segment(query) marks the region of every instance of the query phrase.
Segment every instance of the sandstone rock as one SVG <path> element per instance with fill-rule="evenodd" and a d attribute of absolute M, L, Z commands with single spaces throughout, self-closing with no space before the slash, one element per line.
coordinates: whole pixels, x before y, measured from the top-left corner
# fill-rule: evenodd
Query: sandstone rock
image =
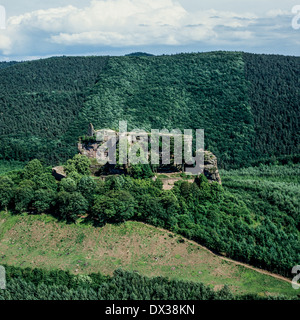
<path fill-rule="evenodd" d="M 56 180 L 61 181 L 62 179 L 67 177 L 66 172 L 65 174 L 64 167 L 62 166 L 58 166 L 53 168 L 52 169 L 52 173 Z"/>
<path fill-rule="evenodd" d="M 97 150 L 99 145 L 96 143 L 92 143 L 85 145 L 81 143 L 78 143 L 78 149 L 80 153 L 80 154 L 85 155 L 90 158 L 96 158 L 96 156 Z"/>
<path fill-rule="evenodd" d="M 215 155 L 211 152 L 209 151 L 205 151 L 204 154 L 204 174 L 207 178 L 208 180 L 213 182 L 214 181 L 220 183 L 218 184 L 222 184 L 218 169 L 217 163 L 217 159 Z"/>
<path fill-rule="evenodd" d="M 97 150 L 100 145 L 108 141 L 114 136 L 117 142 L 119 137 L 117 132 L 110 129 L 95 130 L 92 124 L 90 122 L 88 129 L 88 135 L 91 136 L 96 135 L 96 142 L 86 144 L 78 143 L 78 149 L 80 153 L 92 159 L 95 159 L 97 155 Z M 217 182 L 222 185 L 218 169 L 216 156 L 210 151 L 204 151 L 204 169 L 203 173 L 207 178 L 211 182 Z M 176 181 L 181 180 L 180 179 L 169 179 L 169 181 L 165 181 L 164 186 L 165 189 L 172 189 Z M 121 172 L 112 172 L 111 173 L 121 174 Z M 178 169 L 183 165 L 179 165 L 177 172 L 181 170 Z M 107 157 L 107 154 L 104 155 Z"/>
<path fill-rule="evenodd" d="M 90 122 L 88 129 L 88 131 L 87 135 L 91 137 L 95 134 L 95 131 L 93 126 Z"/>

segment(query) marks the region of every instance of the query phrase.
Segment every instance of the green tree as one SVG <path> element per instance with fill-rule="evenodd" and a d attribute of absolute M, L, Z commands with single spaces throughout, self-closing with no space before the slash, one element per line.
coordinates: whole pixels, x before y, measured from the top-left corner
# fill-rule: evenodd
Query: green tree
<path fill-rule="evenodd" d="M 135 165 L 131 165 L 128 169 L 128 171 L 131 177 L 132 177 L 135 179 L 145 179 L 153 177 L 154 175 L 149 164 L 137 164 Z"/>
<path fill-rule="evenodd" d="M 165 211 L 162 205 L 159 200 L 159 197 L 155 197 L 150 195 L 151 194 L 145 194 L 140 197 L 139 202 L 137 208 L 137 219 L 144 221 L 145 221 L 154 225 L 164 227 L 164 222 L 163 218 L 165 215 Z"/>
<path fill-rule="evenodd" d="M 220 201 L 224 198 L 223 191 L 224 191 L 222 186 L 218 183 L 216 182 L 212 182 L 210 186 L 211 191 L 211 195 L 212 201 Z"/>
<path fill-rule="evenodd" d="M 3 209 L 4 207 L 7 212 L 7 208 L 10 202 L 13 197 L 14 193 L 14 184 L 12 180 L 9 177 L 5 176 L 1 176 L 0 179 L 0 204 Z"/>
<path fill-rule="evenodd" d="M 83 175 L 89 175 L 90 173 L 90 160 L 87 156 L 79 154 L 78 154 L 73 157 L 74 158 L 68 160 L 66 165 L 65 166 L 65 170 L 67 174 L 68 174 L 75 171 L 76 172 Z"/>
<path fill-rule="evenodd" d="M 195 179 L 195 182 L 198 186 L 200 191 L 200 195 L 199 199 L 201 202 L 206 201 L 210 201 L 212 197 L 211 191 L 211 187 L 209 182 L 207 178 L 206 178 L 204 174 L 201 174 L 200 176 Z"/>
<path fill-rule="evenodd" d="M 95 203 L 92 209 L 92 216 L 98 220 L 102 224 L 107 222 L 112 223 L 122 222 L 130 219 L 134 216 L 135 210 L 135 202 L 133 196 L 129 192 L 125 191 L 111 191 L 104 195 L 99 196 L 96 198 Z"/>
<path fill-rule="evenodd" d="M 24 212 L 28 210 L 30 204 L 33 199 L 35 186 L 36 186 L 34 182 L 30 180 L 23 180 L 15 190 L 14 199 L 15 205 L 15 209 L 20 212 Z"/>
<path fill-rule="evenodd" d="M 177 216 L 179 212 L 180 208 L 178 201 L 178 200 L 172 191 L 167 191 L 162 194 L 159 201 L 161 205 L 164 210 L 164 216 L 162 217 L 165 222 L 165 226 L 169 228 L 173 228 L 176 224 L 177 222 Z"/>
<path fill-rule="evenodd" d="M 89 204 L 92 204 L 93 200 L 93 197 L 96 191 L 96 184 L 93 178 L 89 176 L 83 176 L 79 182 L 78 185 L 78 191 L 88 200 Z"/>
<path fill-rule="evenodd" d="M 40 189 L 35 191 L 32 201 L 32 206 L 36 209 L 38 214 L 48 211 L 55 202 L 55 198 L 56 194 L 53 190 L 49 189 L 48 190 L 44 189 Z"/>
<path fill-rule="evenodd" d="M 73 171 L 68 174 L 68 178 L 69 178 L 73 179 L 76 183 L 77 185 L 82 177 L 83 176 L 76 171 Z"/>
<path fill-rule="evenodd" d="M 68 177 L 63 179 L 62 179 L 60 183 L 59 182 L 59 187 L 60 191 L 72 192 L 76 191 L 77 187 L 76 182 L 72 179 Z"/>
<path fill-rule="evenodd" d="M 54 191 L 58 190 L 57 189 L 57 183 L 54 177 L 51 173 L 47 172 L 46 172 L 34 177 L 31 180 L 35 182 L 37 190 L 38 189 L 46 189 Z"/>
<path fill-rule="evenodd" d="M 79 217 L 80 215 L 84 215 L 87 212 L 88 208 L 88 204 L 87 200 L 83 197 L 81 193 L 77 192 L 73 192 L 71 193 L 64 191 L 60 191 L 57 197 L 57 204 L 59 212 L 61 217 L 66 220 L 71 222 L 75 222 Z"/>
<path fill-rule="evenodd" d="M 44 169 L 41 163 L 38 159 L 33 159 L 35 160 L 30 161 L 25 167 L 23 171 L 23 179 L 31 179 L 36 176 L 40 176 L 43 173 Z"/>

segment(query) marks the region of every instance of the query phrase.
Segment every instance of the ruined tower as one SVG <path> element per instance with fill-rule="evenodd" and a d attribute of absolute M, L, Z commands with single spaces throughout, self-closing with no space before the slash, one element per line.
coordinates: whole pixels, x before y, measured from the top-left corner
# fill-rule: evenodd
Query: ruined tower
<path fill-rule="evenodd" d="M 89 123 L 89 125 L 87 135 L 92 137 L 95 133 L 95 131 L 92 123 Z"/>

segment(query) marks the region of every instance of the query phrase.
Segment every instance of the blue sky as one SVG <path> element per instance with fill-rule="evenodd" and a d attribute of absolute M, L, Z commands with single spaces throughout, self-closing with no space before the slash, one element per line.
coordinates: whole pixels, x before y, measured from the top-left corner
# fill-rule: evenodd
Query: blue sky
<path fill-rule="evenodd" d="M 121 55 L 136 51 L 141 51 L 156 54 L 166 54 L 184 52 L 199 52 L 217 50 L 246 51 L 246 52 L 283 54 L 300 56 L 300 29 L 292 28 L 292 21 L 300 27 L 300 0 L 254 0 L 250 1 L 238 0 L 221 1 L 217 0 L 117 0 L 51 0 L 47 2 L 39 0 L 24 1 L 18 0 L 0 0 L 0 4 L 6 9 L 6 29 L 0 29 L 0 61 L 19 60 L 25 60 L 60 55 Z M 293 12 L 292 7 L 299 5 Z M 296 16 L 299 11 L 299 21 Z"/>

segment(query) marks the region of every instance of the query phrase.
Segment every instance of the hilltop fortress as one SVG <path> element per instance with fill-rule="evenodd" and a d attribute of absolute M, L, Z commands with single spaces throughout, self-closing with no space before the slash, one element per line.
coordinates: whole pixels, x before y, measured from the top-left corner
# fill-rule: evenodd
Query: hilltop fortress
<path fill-rule="evenodd" d="M 81 138 L 78 144 L 78 149 L 81 155 L 85 155 L 92 160 L 91 170 L 94 175 L 102 175 L 105 166 L 105 175 L 122 174 L 126 173 L 127 165 L 122 166 L 108 165 L 102 165 L 98 163 L 99 157 L 99 153 L 97 153 L 100 146 L 114 138 L 118 145 L 119 139 L 119 132 L 109 129 L 95 130 L 92 124 L 89 124 L 87 135 Z M 164 189 L 171 189 L 175 182 L 183 178 L 179 175 L 183 173 L 184 165 L 176 165 L 171 159 L 171 164 L 167 165 L 158 165 L 155 170 L 155 179 L 160 176 L 164 185 Z M 221 184 L 221 180 L 218 169 L 216 156 L 211 151 L 204 151 L 204 169 L 203 173 L 208 179 L 211 182 L 215 181 Z M 124 135 L 128 137 L 128 145 L 131 146 L 140 138 L 137 132 L 135 133 L 133 138 L 132 132 Z M 159 136 L 167 136 L 174 137 L 174 134 L 163 133 Z M 193 183 L 195 176 L 189 176 L 188 181 Z M 103 156 L 107 157 L 109 152 L 104 152 Z"/>

